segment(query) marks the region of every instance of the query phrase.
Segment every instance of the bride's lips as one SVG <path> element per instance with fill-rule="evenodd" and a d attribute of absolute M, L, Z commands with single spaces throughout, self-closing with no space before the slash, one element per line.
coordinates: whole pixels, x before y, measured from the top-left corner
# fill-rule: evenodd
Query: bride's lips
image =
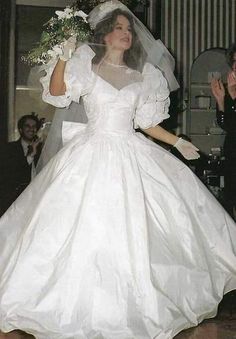
<path fill-rule="evenodd" d="M 130 41 L 130 39 L 128 38 L 121 38 L 121 42 L 122 41 L 129 43 Z"/>

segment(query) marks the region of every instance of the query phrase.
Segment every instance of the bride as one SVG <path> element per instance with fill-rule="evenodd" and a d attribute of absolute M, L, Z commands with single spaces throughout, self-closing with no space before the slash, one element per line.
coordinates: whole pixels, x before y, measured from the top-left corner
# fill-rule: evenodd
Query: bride
<path fill-rule="evenodd" d="M 205 318 L 214 317 L 223 294 L 236 288 L 236 230 L 234 222 L 192 172 L 174 156 L 135 131 L 134 126 L 143 129 L 146 134 L 175 146 L 188 159 L 198 158 L 197 148 L 167 132 L 158 125 L 163 119 L 168 118 L 169 94 L 168 84 L 160 71 L 152 65 L 143 46 L 137 19 L 119 1 L 111 0 L 96 7 L 89 17 L 95 29 L 94 40 L 90 46 L 85 44 L 75 50 L 73 38 L 66 42 L 61 58 L 47 69 L 47 75 L 42 79 L 44 100 L 58 107 L 66 107 L 82 98 L 88 118 L 88 124 L 64 123 L 62 131 L 64 146 L 39 173 L 31 184 L 3 216 L 0 222 L 0 328 L 4 332 L 20 329 L 33 335 L 38 339 L 170 339 L 185 328 L 195 326 Z"/>

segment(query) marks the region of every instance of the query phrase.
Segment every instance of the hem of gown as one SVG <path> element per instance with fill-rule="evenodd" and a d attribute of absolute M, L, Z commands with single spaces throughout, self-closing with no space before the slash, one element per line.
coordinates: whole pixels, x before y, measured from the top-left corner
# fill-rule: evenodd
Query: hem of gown
<path fill-rule="evenodd" d="M 163 332 L 160 337 L 160 335 L 152 337 L 149 338 L 152 339 L 172 339 L 177 335 L 183 331 L 192 328 L 194 328 L 200 325 L 203 321 L 215 318 L 216 317 L 219 304 L 218 302 L 217 307 L 217 308 L 212 309 L 213 314 L 205 317 L 201 320 L 197 322 L 198 323 L 192 326 L 182 326 L 174 331 L 173 332 L 171 335 L 171 336 L 166 337 L 166 334 Z M 6 329 L 2 328 L 0 328 L 0 334 L 5 334 L 10 333 L 10 332 L 15 330 L 22 331 L 28 334 L 33 336 L 37 339 L 37 334 L 35 334 L 31 331 L 27 330 L 29 329 L 20 328 L 13 326 L 15 327 L 10 327 Z M 227 289 L 226 289 L 223 294 L 222 297 L 222 299 L 224 295 L 235 290 L 236 290 L 236 288 L 231 287 Z M 113 338 L 109 336 L 109 339 L 111 339 Z M 135 337 L 131 339 L 136 339 Z M 126 339 L 130 339 L 132 338 L 128 338 Z M 164 335 L 164 337 L 161 336 Z M 67 339 L 67 337 L 64 338 Z M 210 313 L 212 312 L 207 312 Z M 199 318 L 201 317 L 200 315 Z M 86 339 L 88 338 L 83 338 Z M 127 338 L 122 338 L 125 339 Z M 213 311 L 214 309 L 214 313 Z"/>

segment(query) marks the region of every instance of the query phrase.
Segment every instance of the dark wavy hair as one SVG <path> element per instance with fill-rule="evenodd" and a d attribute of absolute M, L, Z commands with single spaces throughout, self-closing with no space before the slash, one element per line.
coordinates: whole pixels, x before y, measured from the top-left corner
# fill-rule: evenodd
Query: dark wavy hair
<path fill-rule="evenodd" d="M 124 61 L 130 68 L 138 70 L 142 70 L 145 58 L 145 53 L 140 43 L 137 35 L 134 29 L 134 20 L 132 16 L 128 13 L 120 9 L 115 9 L 114 11 L 108 14 L 103 18 L 101 22 L 98 23 L 94 31 L 93 38 L 92 36 L 91 42 L 94 43 L 93 48 L 95 52 L 95 56 L 93 60 L 93 64 L 98 64 L 105 55 L 106 49 L 104 39 L 105 36 L 113 31 L 117 20 L 117 16 L 123 16 L 127 18 L 130 24 L 132 36 L 132 44 L 130 48 L 124 52 Z M 101 46 L 98 45 L 105 45 Z"/>
<path fill-rule="evenodd" d="M 226 57 L 227 63 L 228 63 L 230 67 L 232 67 L 234 62 L 234 55 L 236 52 L 236 43 L 233 43 L 229 48 L 226 53 Z"/>
<path fill-rule="evenodd" d="M 19 119 L 17 124 L 18 130 L 22 129 L 24 125 L 28 119 L 32 120 L 36 122 L 36 127 L 37 131 L 40 129 L 45 119 L 46 118 L 42 118 L 40 119 L 37 114 L 34 113 L 36 112 L 32 112 L 31 114 L 24 115 Z"/>

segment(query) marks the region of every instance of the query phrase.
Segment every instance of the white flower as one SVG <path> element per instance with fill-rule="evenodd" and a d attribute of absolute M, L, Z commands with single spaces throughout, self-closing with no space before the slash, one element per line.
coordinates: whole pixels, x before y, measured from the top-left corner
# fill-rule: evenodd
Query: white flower
<path fill-rule="evenodd" d="M 51 58 L 55 58 L 59 55 L 63 55 L 61 54 L 63 53 L 61 45 L 55 45 L 52 49 L 47 51 L 47 54 L 50 55 Z"/>
<path fill-rule="evenodd" d="M 53 47 L 53 51 L 55 51 L 58 55 L 59 53 L 59 55 L 63 53 L 62 48 L 62 46 L 60 45 L 56 45 Z"/>
<path fill-rule="evenodd" d="M 63 11 L 57 11 L 55 12 L 58 17 L 59 20 L 65 19 L 64 18 L 65 15 Z"/>
<path fill-rule="evenodd" d="M 88 15 L 81 10 L 77 11 L 75 11 L 74 14 L 74 16 L 78 16 L 82 18 L 86 23 L 87 21 L 87 19 L 86 19 Z"/>
<path fill-rule="evenodd" d="M 57 11 L 55 12 L 58 17 L 59 20 L 68 19 L 69 19 L 73 16 L 73 12 L 71 8 L 67 7 L 63 10 L 65 11 Z"/>
<path fill-rule="evenodd" d="M 47 53 L 51 58 L 55 58 L 57 56 L 55 52 L 52 50 L 48 50 Z"/>

